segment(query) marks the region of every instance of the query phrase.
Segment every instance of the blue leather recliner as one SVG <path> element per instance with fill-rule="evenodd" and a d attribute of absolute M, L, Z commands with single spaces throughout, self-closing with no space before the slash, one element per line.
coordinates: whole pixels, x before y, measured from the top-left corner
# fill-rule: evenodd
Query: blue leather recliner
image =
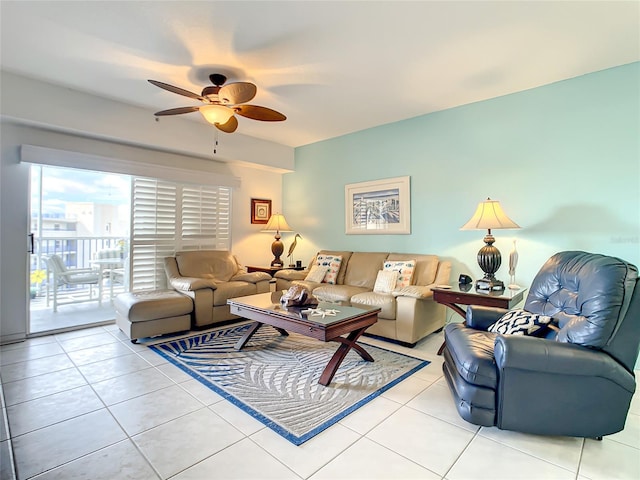
<path fill-rule="evenodd" d="M 468 307 L 465 323 L 450 324 L 445 327 L 444 374 L 455 400 L 458 412 L 466 420 L 474 424 L 537 434 L 599 438 L 622 430 L 636 386 L 634 371 L 640 344 L 640 291 L 637 267 L 617 258 L 578 251 L 559 252 L 546 262 L 533 281 L 524 306 L 525 311 L 552 317 L 557 328 L 547 330 L 543 337 L 491 333 L 486 329 L 503 315 L 507 310 L 473 306 Z"/>

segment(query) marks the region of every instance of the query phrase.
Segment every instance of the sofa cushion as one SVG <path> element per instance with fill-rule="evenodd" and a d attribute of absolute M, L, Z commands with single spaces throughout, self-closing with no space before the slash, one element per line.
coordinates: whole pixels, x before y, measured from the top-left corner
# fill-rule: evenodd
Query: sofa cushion
<path fill-rule="evenodd" d="M 372 291 L 375 284 L 377 274 L 388 255 L 388 252 L 354 252 L 350 257 L 345 274 L 343 284 L 359 287 L 363 287 Z"/>
<path fill-rule="evenodd" d="M 389 271 L 394 271 L 398 272 L 398 277 L 396 283 L 395 289 L 400 289 L 407 286 L 411 285 L 411 283 L 415 267 L 415 260 L 397 261 L 390 261 L 388 260 L 384 262 L 383 269 Z"/>
<path fill-rule="evenodd" d="M 346 285 L 332 285 L 322 284 L 318 287 L 313 289 L 312 292 L 320 301 L 333 302 L 348 302 L 353 295 L 367 291 L 368 289 L 361 287 L 357 287 Z M 298 284 L 303 282 L 294 282 Z"/>
<path fill-rule="evenodd" d="M 213 279 L 219 282 L 224 282 L 228 281 L 238 272 L 239 268 L 235 258 L 229 251 L 200 250 L 198 251 L 189 251 L 177 252 L 175 256 L 180 275 L 184 277 L 192 277 Z"/>
<path fill-rule="evenodd" d="M 495 333 L 518 335 L 533 335 L 543 333 L 542 330 L 546 330 L 548 326 L 552 321 L 552 317 L 528 312 L 522 309 L 515 309 L 509 311 L 488 327 L 487 331 Z"/>
<path fill-rule="evenodd" d="M 350 303 L 356 305 L 360 305 L 380 307 L 381 311 L 378 315 L 379 318 L 390 320 L 395 320 L 396 316 L 396 301 L 394 296 L 389 294 L 370 292 L 364 292 L 352 296 Z"/>
<path fill-rule="evenodd" d="M 321 254 L 316 256 L 316 264 L 327 269 L 322 282 L 330 284 L 336 284 L 338 275 L 341 265 L 342 257 L 338 255 L 327 255 Z"/>
<path fill-rule="evenodd" d="M 374 285 L 373 291 L 377 293 L 385 293 L 389 294 L 395 289 L 396 281 L 397 283 L 398 272 L 394 271 L 390 271 L 380 270 L 377 275 L 375 284 Z"/>

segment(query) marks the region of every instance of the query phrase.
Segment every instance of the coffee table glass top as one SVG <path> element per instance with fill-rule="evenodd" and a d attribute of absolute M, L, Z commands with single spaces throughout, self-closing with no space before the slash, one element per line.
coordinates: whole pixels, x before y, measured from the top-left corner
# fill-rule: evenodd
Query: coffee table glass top
<path fill-rule="evenodd" d="M 272 314 L 281 315 L 297 319 L 302 319 L 311 323 L 325 326 L 340 322 L 358 316 L 375 311 L 379 311 L 381 307 L 365 306 L 354 306 L 325 302 L 319 302 L 318 306 L 314 307 L 283 307 L 279 302 L 282 292 L 277 290 L 277 292 L 265 293 L 234 298 L 228 300 L 228 304 L 254 309 L 266 311 Z"/>

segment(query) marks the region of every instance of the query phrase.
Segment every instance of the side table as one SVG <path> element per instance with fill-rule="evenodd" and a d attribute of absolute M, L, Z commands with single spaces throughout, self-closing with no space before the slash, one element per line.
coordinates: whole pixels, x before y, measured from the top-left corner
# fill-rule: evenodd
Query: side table
<path fill-rule="evenodd" d="M 526 289 L 522 288 L 518 290 L 489 291 L 477 290 L 470 284 L 468 289 L 463 285 L 455 285 L 450 288 L 444 288 L 432 287 L 433 300 L 450 308 L 464 318 L 466 318 L 466 311 L 458 305 L 475 305 L 509 309 L 516 305 L 523 300 Z M 441 355 L 444 345 L 444 343 L 438 351 L 438 355 Z"/>

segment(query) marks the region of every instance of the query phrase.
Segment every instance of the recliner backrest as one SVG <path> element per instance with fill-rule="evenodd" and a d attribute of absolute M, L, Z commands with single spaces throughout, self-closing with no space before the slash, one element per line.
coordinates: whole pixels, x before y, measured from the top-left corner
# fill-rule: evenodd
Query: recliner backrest
<path fill-rule="evenodd" d="M 227 282 L 238 272 L 239 268 L 236 259 L 231 252 L 224 250 L 195 250 L 193 251 L 184 251 L 176 252 L 175 257 L 180 275 L 186 277 L 202 278 L 211 279 L 221 282 Z"/>
<path fill-rule="evenodd" d="M 530 312 L 552 316 L 558 323 L 560 327 L 556 340 L 601 349 L 611 343 L 627 313 L 639 273 L 635 266 L 617 258 L 579 251 L 559 252 L 549 259 L 535 277 L 530 289 L 524 308 Z"/>

